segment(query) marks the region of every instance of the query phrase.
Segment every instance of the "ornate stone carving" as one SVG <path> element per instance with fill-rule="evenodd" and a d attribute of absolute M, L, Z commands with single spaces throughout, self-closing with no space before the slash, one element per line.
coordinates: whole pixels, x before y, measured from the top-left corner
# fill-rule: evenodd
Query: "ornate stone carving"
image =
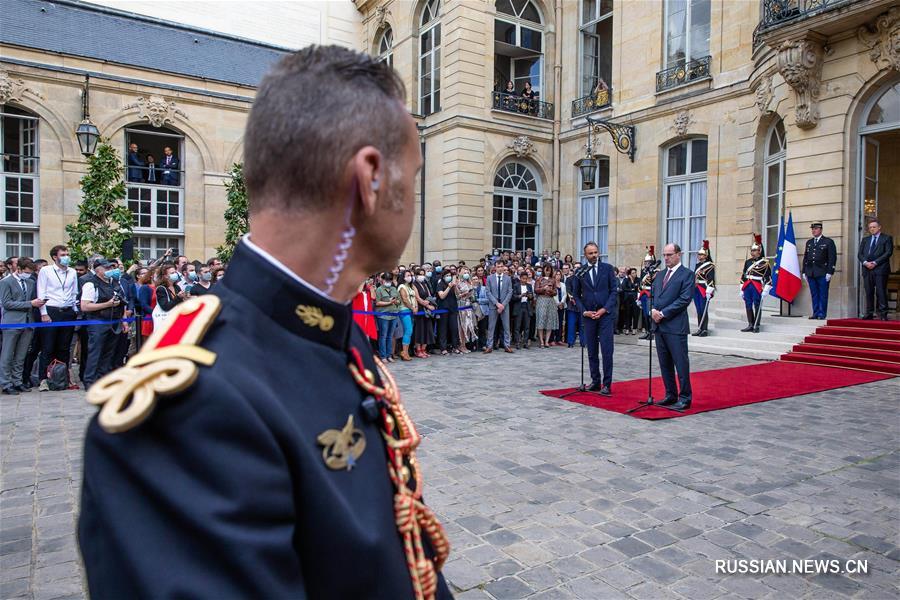
<path fill-rule="evenodd" d="M 140 118 L 145 119 L 154 127 L 158 128 L 163 126 L 168 123 L 174 123 L 176 115 L 186 119 L 189 117 L 180 109 L 176 107 L 175 101 L 167 101 L 161 97 L 156 95 L 152 95 L 148 97 L 140 97 L 134 102 L 124 106 L 123 110 L 137 109 L 139 113 Z"/>
<path fill-rule="evenodd" d="M 675 118 L 671 128 L 674 130 L 677 135 L 682 136 L 686 135 L 691 125 L 694 123 L 689 110 L 682 110 Z"/>
<path fill-rule="evenodd" d="M 797 126 L 803 129 L 810 129 L 816 126 L 819 118 L 818 107 L 824 51 L 821 43 L 810 39 L 784 41 L 778 49 L 778 70 L 785 80 L 795 92 L 795 110 Z"/>
<path fill-rule="evenodd" d="M 386 21 L 387 15 L 391 13 L 386 6 L 379 6 L 375 8 L 375 30 L 377 31 L 381 29 L 384 25 Z"/>
<path fill-rule="evenodd" d="M 528 136 L 518 136 L 505 147 L 514 152 L 517 157 L 522 158 L 528 157 L 537 151 L 533 143 Z"/>
<path fill-rule="evenodd" d="M 26 93 L 43 100 L 44 98 L 39 92 L 27 86 L 24 80 L 11 78 L 8 71 L 4 70 L 0 70 L 0 105 L 10 101 L 21 101 L 23 97 Z"/>
<path fill-rule="evenodd" d="M 756 104 L 762 116 L 769 115 L 772 111 L 770 107 L 774 97 L 772 77 L 771 75 L 766 75 L 760 82 L 755 91 Z"/>
<path fill-rule="evenodd" d="M 859 41 L 869 48 L 869 56 L 879 69 L 892 69 L 900 71 L 900 7 L 895 7 L 876 18 L 872 24 L 860 27 L 857 33 Z"/>

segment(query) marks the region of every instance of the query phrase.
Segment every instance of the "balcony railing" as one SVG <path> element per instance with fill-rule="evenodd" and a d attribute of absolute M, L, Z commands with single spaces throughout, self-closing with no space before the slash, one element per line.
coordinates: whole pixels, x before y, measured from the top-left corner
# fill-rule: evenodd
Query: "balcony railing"
<path fill-rule="evenodd" d="M 554 114 L 554 108 L 552 103 L 542 102 L 538 100 L 525 98 L 519 95 L 502 93 L 503 92 L 492 92 L 492 109 L 534 117 L 545 119 L 552 119 Z"/>
<path fill-rule="evenodd" d="M 760 46 L 762 34 L 774 27 L 853 3 L 860 0 L 762 0 L 762 17 L 753 34 L 753 48 Z"/>
<path fill-rule="evenodd" d="M 572 102 L 572 116 L 573 118 L 587 114 L 607 107 L 611 105 L 611 101 L 612 89 L 600 89 L 589 95 L 577 99 Z"/>
<path fill-rule="evenodd" d="M 661 71 L 656 74 L 656 91 L 660 92 L 678 87 L 692 81 L 704 78 L 710 76 L 710 66 L 711 56 L 704 57 L 692 60 L 684 64 L 679 64 Z"/>

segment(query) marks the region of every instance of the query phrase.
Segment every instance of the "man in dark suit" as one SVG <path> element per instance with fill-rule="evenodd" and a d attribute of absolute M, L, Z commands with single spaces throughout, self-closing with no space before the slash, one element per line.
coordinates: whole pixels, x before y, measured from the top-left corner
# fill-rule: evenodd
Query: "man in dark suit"
<path fill-rule="evenodd" d="M 692 271 L 681 264 L 681 248 L 676 244 L 669 244 L 664 247 L 663 254 L 666 270 L 654 279 L 652 292 L 653 294 L 651 315 L 661 373 L 666 388 L 666 396 L 659 404 L 678 410 L 685 410 L 690 407 L 692 396 L 687 337 L 690 332 L 687 308 L 691 302 L 694 286 L 694 275 Z M 676 370 L 678 378 L 678 386 L 676 386 Z"/>
<path fill-rule="evenodd" d="M 599 261 L 599 248 L 596 243 L 590 242 L 583 248 L 588 265 L 581 275 L 575 277 L 572 288 L 578 310 L 583 317 L 583 330 L 585 342 L 587 346 L 591 381 L 588 391 L 596 391 L 605 396 L 611 395 L 611 389 L 613 362 L 614 332 L 617 316 L 617 299 L 618 287 L 613 267 Z M 602 384 L 598 353 L 598 343 L 602 352 L 603 365 Z"/>
<path fill-rule="evenodd" d="M 810 225 L 813 238 L 807 240 L 802 267 L 803 278 L 807 280 L 812 298 L 812 314 L 809 319 L 825 319 L 827 314 L 829 283 L 834 274 L 837 256 L 835 242 L 822 234 L 822 222 L 815 222 Z"/>
<path fill-rule="evenodd" d="M 893 251 L 893 241 L 891 236 L 881 232 L 881 223 L 876 219 L 872 219 L 867 226 L 870 235 L 865 237 L 860 244 L 858 252 L 858 258 L 862 267 L 862 275 L 865 286 L 866 308 L 864 319 L 873 319 L 875 300 L 877 296 L 877 311 L 880 319 L 887 321 L 887 282 L 890 270 L 890 261 Z"/>
<path fill-rule="evenodd" d="M 31 323 L 35 321 L 33 311 L 44 305 L 44 300 L 35 298 L 35 282 L 32 276 L 36 266 L 29 258 L 20 258 L 17 264 L 16 272 L 0 281 L 0 306 L 2 306 L 2 324 L 16 324 Z M 16 395 L 27 389 L 22 385 L 25 360 L 33 334 L 33 328 L 10 328 L 2 331 L 3 342 L 0 351 L 0 388 L 3 394 Z"/>
<path fill-rule="evenodd" d="M 179 160 L 173 154 L 171 147 L 164 147 L 164 156 L 161 163 L 157 169 L 161 174 L 161 185 L 179 186 L 180 181 L 180 170 Z"/>
<path fill-rule="evenodd" d="M 129 146 L 129 151 L 127 157 L 127 180 L 130 182 L 140 183 L 144 181 L 145 162 L 141 158 L 138 152 L 138 145 L 132 142 Z"/>

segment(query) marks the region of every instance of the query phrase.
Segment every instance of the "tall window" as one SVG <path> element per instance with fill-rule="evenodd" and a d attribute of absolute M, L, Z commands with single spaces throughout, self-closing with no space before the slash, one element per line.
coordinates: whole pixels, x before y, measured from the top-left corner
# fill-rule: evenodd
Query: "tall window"
<path fill-rule="evenodd" d="M 666 231 L 665 243 L 678 243 L 687 257 L 686 264 L 692 268 L 696 265 L 696 253 L 706 235 L 707 181 L 707 140 L 700 138 L 682 142 L 667 149 L 665 159 L 664 200 Z"/>
<path fill-rule="evenodd" d="M 582 96 L 595 93 L 599 89 L 608 89 L 611 84 L 613 5 L 613 0 L 582 0 L 581 26 L 582 50 L 582 68 L 581 91 Z"/>
<path fill-rule="evenodd" d="M 492 247 L 500 250 L 523 251 L 527 248 L 539 248 L 541 216 L 541 199 L 539 183 L 529 168 L 523 164 L 511 162 L 499 167 L 494 182 L 495 189 L 493 199 L 493 230 Z"/>
<path fill-rule="evenodd" d="M 521 93 L 529 82 L 536 98 L 540 97 L 542 90 L 543 42 L 543 27 L 540 13 L 532 0 L 496 0 L 497 16 L 495 20 L 495 80 L 500 91 L 505 91 L 507 83 L 512 80 L 516 94 Z"/>
<path fill-rule="evenodd" d="M 387 65 L 393 68 L 393 35 L 392 30 L 388 25 L 382 32 L 379 37 L 377 45 L 378 51 L 378 61 L 387 63 Z"/>
<path fill-rule="evenodd" d="M 597 175 L 594 188 L 582 183 L 582 189 L 579 195 L 579 223 L 580 241 L 579 248 L 592 241 L 599 245 L 601 260 L 607 261 L 608 255 L 608 216 L 610 172 L 609 161 L 608 157 L 600 157 Z"/>
<path fill-rule="evenodd" d="M 136 247 L 145 258 L 155 258 L 164 253 L 166 248 L 179 247 L 184 231 L 184 204 L 185 190 L 184 137 L 173 130 L 141 125 L 125 129 L 125 140 L 127 205 L 132 213 Z"/>
<path fill-rule="evenodd" d="M 5 257 L 14 256 L 34 257 L 38 247 L 39 209 L 39 163 L 38 118 L 20 109 L 7 105 L 0 105 L 0 155 L 2 159 L 2 169 L 0 173 L 0 189 L 3 204 L 0 216 L 0 248 Z"/>
<path fill-rule="evenodd" d="M 429 115 L 440 110 L 441 106 L 441 87 L 440 72 L 441 54 L 440 50 L 441 42 L 441 25 L 440 21 L 441 5 L 441 0 L 425 0 L 421 16 L 419 41 L 420 45 L 419 84 L 420 112 L 424 115 Z"/>
<path fill-rule="evenodd" d="M 689 62 L 709 55 L 710 19 L 710 0 L 666 0 L 665 8 L 666 58 L 665 68 L 671 67 Z"/>
<path fill-rule="evenodd" d="M 777 244 L 781 219 L 784 212 L 786 149 L 787 141 L 783 121 L 779 118 L 771 128 L 766 142 L 765 163 L 765 201 L 763 205 L 762 221 L 764 226 L 764 236 L 765 250 L 769 255 L 774 256 L 777 250 Z"/>

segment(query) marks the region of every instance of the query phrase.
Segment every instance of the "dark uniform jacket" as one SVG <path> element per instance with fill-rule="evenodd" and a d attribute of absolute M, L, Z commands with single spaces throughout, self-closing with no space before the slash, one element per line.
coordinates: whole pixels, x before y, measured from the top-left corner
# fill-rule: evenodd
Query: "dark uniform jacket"
<path fill-rule="evenodd" d="M 821 235 L 817 241 L 814 237 L 809 239 L 806 244 L 802 267 L 802 271 L 808 278 L 815 277 L 821 277 L 827 275 L 834 275 L 837 256 L 835 242 L 831 239 Z"/>
<path fill-rule="evenodd" d="M 243 243 L 236 250 L 226 278 L 212 290 L 221 301 L 221 311 L 197 345 L 217 355 L 212 366 L 199 366 L 197 380 L 180 394 L 159 397 L 154 410 L 144 422 L 120 433 L 107 433 L 93 418 L 85 438 L 83 487 L 78 537 L 93 600 L 130 598 L 399 599 L 413 597 L 413 588 L 394 514 L 394 487 L 388 476 L 387 453 L 378 421 L 372 422 L 360 404 L 368 397 L 357 385 L 348 369 L 354 347 L 369 370 L 377 372 L 366 335 L 354 324 L 349 306 L 332 302 L 295 280 Z M 325 431 L 344 428 L 350 415 L 368 443 L 352 470 L 327 468 L 317 437 Z M 442 576 L 438 577 L 437 598 L 452 597 Z M 319 318 L 302 319 L 300 307 Z"/>

